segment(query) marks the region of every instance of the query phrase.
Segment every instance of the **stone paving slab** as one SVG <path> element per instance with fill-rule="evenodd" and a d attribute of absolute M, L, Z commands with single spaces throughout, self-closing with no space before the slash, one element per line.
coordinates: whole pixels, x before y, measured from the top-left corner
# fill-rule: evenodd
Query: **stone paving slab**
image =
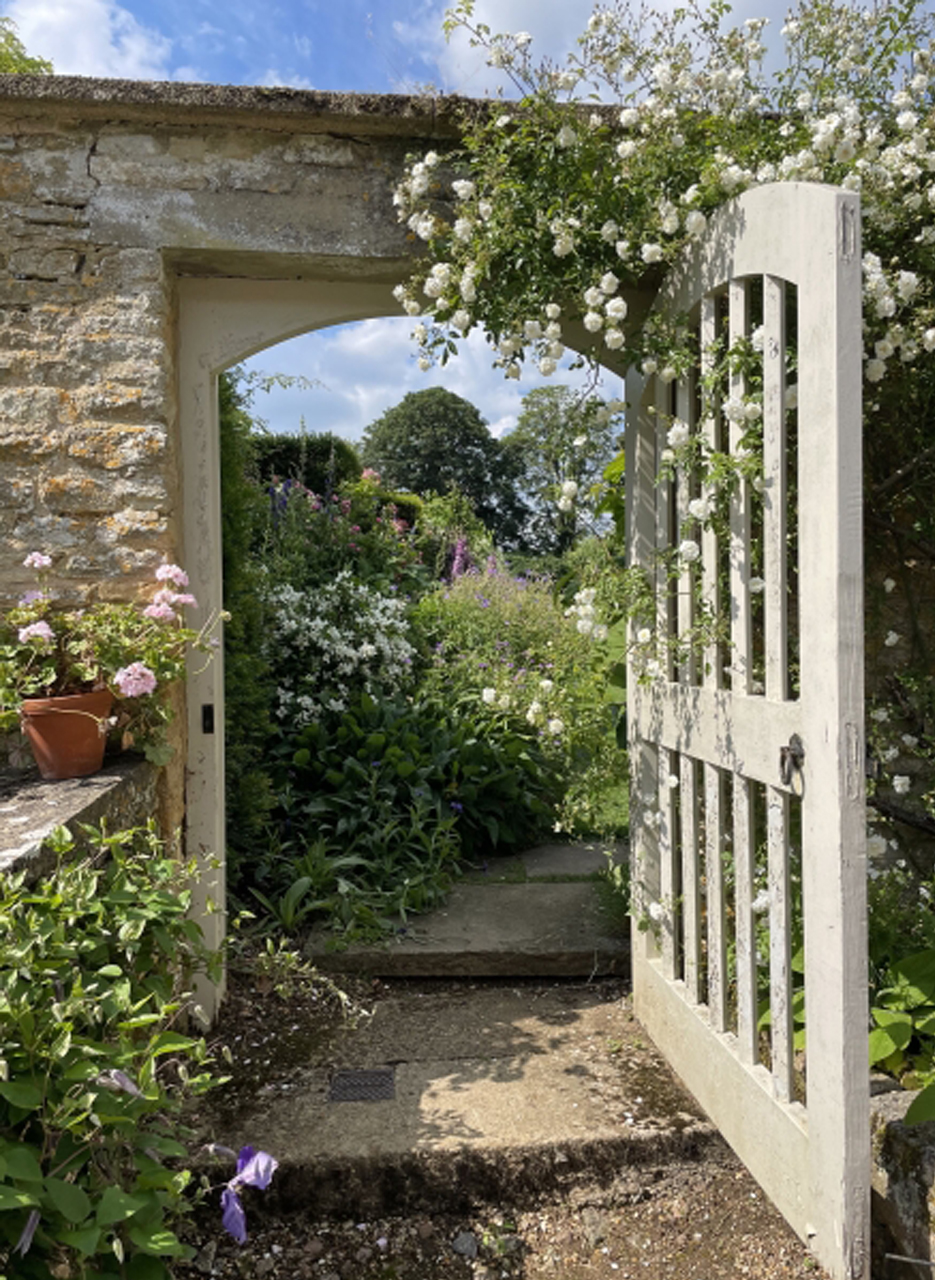
<path fill-rule="evenodd" d="M 589 875 L 606 870 L 609 864 L 618 864 L 626 860 L 627 846 L 621 842 L 602 843 L 590 841 L 582 841 L 574 843 L 554 844 L 538 846 L 521 854 L 519 860 L 529 878 L 548 876 Z"/>
<path fill-rule="evenodd" d="M 317 964 L 334 972 L 365 973 L 381 976 L 588 976 L 629 972 L 629 943 L 625 935 L 614 936 L 593 882 L 556 883 L 532 881 L 524 883 L 458 884 L 443 907 L 427 915 L 411 918 L 404 929 L 389 941 L 378 944 L 356 944 L 343 951 L 329 951 L 327 936 L 314 935 L 305 951 Z"/>
<path fill-rule="evenodd" d="M 434 1203 L 493 1194 L 531 1179 L 538 1189 L 573 1184 L 576 1179 L 612 1178 L 672 1158 L 698 1159 L 706 1149 L 720 1148 L 716 1132 L 649 1044 L 635 1020 L 623 984 L 611 979 L 608 983 L 542 984 L 464 983 L 456 991 L 413 982 L 379 1000 L 373 1016 L 311 1052 L 308 1063 L 291 1080 L 264 1087 L 225 1127 L 239 1143 L 262 1141 L 280 1159 L 279 1192 L 291 1206 L 314 1203 L 317 1212 L 374 1213 L 404 1198 L 431 1194 Z M 329 1101 L 331 1083 L 337 1070 L 389 1068 L 395 1096 L 383 1101 Z"/>

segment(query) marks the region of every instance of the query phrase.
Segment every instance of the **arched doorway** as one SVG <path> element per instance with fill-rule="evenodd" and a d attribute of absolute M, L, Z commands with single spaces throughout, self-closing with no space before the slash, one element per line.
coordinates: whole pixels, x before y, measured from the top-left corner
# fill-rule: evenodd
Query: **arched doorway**
<path fill-rule="evenodd" d="M 183 277 L 178 280 L 178 402 L 184 553 L 193 592 L 208 616 L 222 608 L 220 467 L 217 376 L 225 369 L 260 350 L 305 331 L 399 312 L 390 283 L 385 281 L 232 279 Z M 226 932 L 224 757 L 224 678 L 223 654 L 202 670 L 189 668 L 187 683 L 186 851 L 197 858 L 202 872 L 193 909 L 202 923 L 208 946 L 220 947 Z M 205 1013 L 210 1017 L 223 994 L 223 986 L 200 992 Z"/>

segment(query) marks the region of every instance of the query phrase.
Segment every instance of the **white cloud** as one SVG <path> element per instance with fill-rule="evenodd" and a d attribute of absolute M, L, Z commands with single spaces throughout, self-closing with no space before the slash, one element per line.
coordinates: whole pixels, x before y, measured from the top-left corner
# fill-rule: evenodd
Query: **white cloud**
<path fill-rule="evenodd" d="M 415 363 L 415 347 L 410 338 L 411 319 L 374 319 L 306 334 L 253 356 L 246 367 L 257 370 L 305 376 L 322 384 L 311 390 L 277 390 L 256 397 L 254 412 L 266 420 L 273 431 L 298 431 L 302 417 L 311 432 L 333 431 L 349 439 L 359 439 L 367 426 L 409 393 L 439 384 L 475 405 L 496 437 L 514 428 L 523 396 L 546 381 L 533 374 L 518 382 L 505 379 L 501 371 L 491 368 L 491 351 L 477 333 L 460 345 L 459 353 L 444 367 L 423 374 Z M 619 380 L 607 377 L 606 395 L 621 394 Z M 569 385 L 580 385 L 582 374 L 562 373 L 560 380 Z"/>
<path fill-rule="evenodd" d="M 469 35 L 460 28 L 455 30 L 450 41 L 446 41 L 441 27 L 447 4 L 438 4 L 426 9 L 417 21 L 398 21 L 393 24 L 397 39 L 415 56 L 438 66 L 441 89 L 471 96 L 481 96 L 502 88 L 505 92 L 515 94 L 507 77 L 486 65 L 484 49 L 471 47 Z M 531 32 L 534 38 L 530 50 L 535 63 L 547 56 L 564 62 L 566 52 L 576 49 L 577 37 L 581 34 L 594 7 L 593 0 L 566 0 L 561 4 L 543 4 L 541 0 L 477 0 L 474 12 L 474 23 L 486 23 L 493 33 Z"/>
<path fill-rule="evenodd" d="M 285 87 L 306 90 L 312 90 L 315 86 L 307 77 L 295 74 L 289 75 L 284 75 L 276 69 L 267 69 L 258 83 L 265 87 Z"/>
<path fill-rule="evenodd" d="M 19 36 L 29 53 L 50 59 L 57 73 L 146 80 L 170 78 L 169 64 L 172 42 L 160 33 L 139 23 L 130 11 L 112 0 L 10 0 L 6 13 L 16 24 Z"/>

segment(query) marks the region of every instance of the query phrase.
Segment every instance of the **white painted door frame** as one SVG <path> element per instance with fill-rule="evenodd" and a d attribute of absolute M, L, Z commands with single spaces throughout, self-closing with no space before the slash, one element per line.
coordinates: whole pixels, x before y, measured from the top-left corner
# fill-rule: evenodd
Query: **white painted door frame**
<path fill-rule="evenodd" d="M 390 284 L 349 281 L 289 281 L 182 277 L 178 281 L 178 391 L 181 481 L 183 508 L 183 561 L 201 611 L 193 621 L 200 622 L 222 608 L 222 558 L 218 378 L 221 372 L 258 351 L 303 332 L 373 317 L 400 314 Z M 186 686 L 187 710 L 187 746 L 185 848 L 188 856 L 197 858 L 201 875 L 192 912 L 202 924 L 208 946 L 219 947 L 226 934 L 224 711 L 224 675 L 223 652 L 201 671 L 189 667 Z M 199 999 L 208 1019 L 213 1018 L 224 991 L 224 982 L 198 988 Z"/>

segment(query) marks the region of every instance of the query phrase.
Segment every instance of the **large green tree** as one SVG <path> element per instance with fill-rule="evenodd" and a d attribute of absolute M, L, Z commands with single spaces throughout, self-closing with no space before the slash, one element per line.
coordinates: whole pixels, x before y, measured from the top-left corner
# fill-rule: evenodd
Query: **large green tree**
<path fill-rule="evenodd" d="M 53 69 L 50 62 L 40 57 L 33 57 L 27 54 L 26 50 L 16 33 L 15 25 L 10 17 L 0 16 L 0 73 L 51 73 Z"/>
<path fill-rule="evenodd" d="M 615 430 L 613 413 L 602 401 L 582 397 L 563 385 L 538 387 L 525 396 L 517 426 L 502 442 L 510 473 L 516 476 L 519 492 L 531 512 L 525 533 L 527 543 L 540 552 L 563 554 L 572 545 L 578 535 L 593 528 L 595 510 L 603 490 L 602 473 L 615 454 Z"/>
<path fill-rule="evenodd" d="M 411 393 L 366 428 L 360 454 L 365 465 L 378 471 L 386 486 L 423 495 L 432 493 L 443 495 L 455 489 L 469 499 L 477 514 L 501 545 L 508 547 L 516 544 L 527 514 L 516 490 L 513 455 L 505 453 L 499 441 L 491 435 L 478 409 L 465 399 L 439 386 Z"/>

